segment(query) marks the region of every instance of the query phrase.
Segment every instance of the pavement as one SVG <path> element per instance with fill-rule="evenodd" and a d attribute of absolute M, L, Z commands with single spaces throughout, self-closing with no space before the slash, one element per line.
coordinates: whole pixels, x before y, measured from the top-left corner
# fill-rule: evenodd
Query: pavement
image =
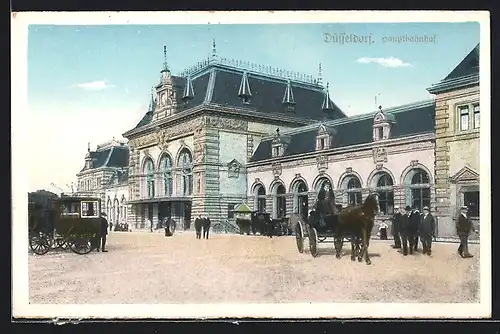
<path fill-rule="evenodd" d="M 392 241 L 372 240 L 370 244 L 371 265 L 350 261 L 350 245 L 345 244 L 343 258 L 336 259 L 333 250 L 333 244 L 320 244 L 320 255 L 315 259 L 309 253 L 298 254 L 294 237 L 277 237 L 245 236 L 230 234 L 211 234 L 208 240 L 197 240 L 193 231 L 183 231 L 171 237 L 164 237 L 163 233 L 111 232 L 108 236 L 107 253 L 95 252 L 81 256 L 68 251 L 53 250 L 42 256 L 29 253 L 29 289 L 30 303 L 82 304 L 219 303 L 265 302 L 272 303 L 301 302 L 428 302 L 451 303 L 479 302 L 479 245 L 470 245 L 470 252 L 476 256 L 470 259 L 463 259 L 457 255 L 457 244 L 433 243 L 433 253 L 430 257 L 420 253 L 404 256 L 397 250 L 391 249 Z"/>

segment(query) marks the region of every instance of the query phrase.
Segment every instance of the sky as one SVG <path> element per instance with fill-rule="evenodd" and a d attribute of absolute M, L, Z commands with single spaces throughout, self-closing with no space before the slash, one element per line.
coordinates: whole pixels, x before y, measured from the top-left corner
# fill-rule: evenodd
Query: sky
<path fill-rule="evenodd" d="M 458 23 L 281 24 L 246 25 L 79 25 L 30 25 L 28 33 L 28 124 L 30 136 L 35 137 L 38 144 L 30 147 L 33 161 L 44 161 L 44 169 L 34 164 L 29 171 L 29 191 L 40 189 L 53 189 L 52 182 L 65 191 L 69 189 L 66 185 L 76 181 L 76 174 L 83 167 L 88 141 L 94 150 L 97 144 L 113 139 L 122 139 L 122 134 L 135 126 L 147 111 L 151 88 L 158 81 L 163 61 L 163 45 L 167 45 L 167 60 L 172 73 L 176 74 L 211 55 L 214 38 L 218 56 L 235 59 L 318 76 L 318 63 L 322 64 L 323 83 L 328 82 L 331 99 L 349 116 L 371 112 L 380 104 L 385 108 L 432 98 L 426 89 L 446 76 L 479 42 L 479 22 Z M 368 42 L 340 43 L 340 35 L 365 37 Z M 425 37 L 427 41 L 413 42 L 400 37 Z"/>

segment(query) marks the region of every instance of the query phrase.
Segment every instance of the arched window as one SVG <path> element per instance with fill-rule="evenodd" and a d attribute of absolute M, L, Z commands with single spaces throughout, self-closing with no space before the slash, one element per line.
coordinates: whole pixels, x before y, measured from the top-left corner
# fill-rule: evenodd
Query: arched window
<path fill-rule="evenodd" d="M 421 211 L 424 206 L 430 206 L 430 181 L 429 176 L 427 172 L 420 168 L 416 168 L 409 171 L 405 178 L 406 194 L 405 198 L 406 204 Z"/>
<path fill-rule="evenodd" d="M 306 184 L 303 180 L 299 180 L 297 181 L 296 181 L 293 187 L 292 187 L 294 199 L 295 212 L 299 214 L 301 216 L 306 218 L 308 215 L 308 188 Z"/>
<path fill-rule="evenodd" d="M 146 175 L 146 181 L 147 197 L 152 199 L 155 195 L 154 173 L 154 169 L 153 162 L 149 159 L 148 159 L 145 164 L 144 168 L 144 172 Z"/>
<path fill-rule="evenodd" d="M 256 203 L 255 207 L 257 207 L 257 211 L 260 213 L 265 213 L 266 211 L 266 193 L 265 189 L 263 185 L 257 185 L 255 189 L 256 197 Z"/>
<path fill-rule="evenodd" d="M 383 215 L 389 215 L 393 214 L 394 204 L 394 198 L 393 181 L 391 177 L 388 173 L 384 172 L 380 172 L 375 175 L 374 179 L 376 180 L 376 185 L 375 190 L 379 196 L 378 202 L 379 200 L 380 213 Z"/>
<path fill-rule="evenodd" d="M 353 206 L 358 205 L 362 203 L 362 188 L 360 180 L 356 176 L 352 175 L 353 176 L 349 176 L 349 178 L 347 182 L 346 193 L 347 191 L 347 201 L 349 206 Z"/>
<path fill-rule="evenodd" d="M 172 161 L 170 157 L 171 156 L 165 155 L 162 160 L 161 163 L 162 170 L 163 174 L 164 194 L 166 196 L 171 196 L 172 194 L 173 189 L 172 184 L 173 186 L 172 167 Z"/>
<path fill-rule="evenodd" d="M 187 149 L 183 149 L 179 157 L 179 164 L 178 164 L 181 168 L 182 191 L 183 196 L 187 196 L 192 195 L 193 189 L 193 179 L 192 166 L 193 166 L 191 153 Z"/>
<path fill-rule="evenodd" d="M 280 183 L 280 184 L 276 185 L 275 190 L 276 188 L 275 195 L 275 216 L 276 218 L 280 218 L 285 217 L 287 213 L 286 210 L 286 189 L 284 185 Z"/>
<path fill-rule="evenodd" d="M 329 189 L 333 189 L 332 185 L 329 179 L 325 177 L 323 177 L 319 179 L 316 184 L 316 188 L 315 190 L 317 193 L 323 188 L 326 186 L 330 187 L 329 188 Z"/>

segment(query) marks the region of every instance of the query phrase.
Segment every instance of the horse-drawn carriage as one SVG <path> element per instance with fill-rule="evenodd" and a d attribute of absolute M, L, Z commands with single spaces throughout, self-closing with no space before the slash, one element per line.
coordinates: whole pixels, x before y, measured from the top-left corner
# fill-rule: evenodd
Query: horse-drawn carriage
<path fill-rule="evenodd" d="M 318 244 L 323 243 L 334 243 L 335 252 L 337 259 L 341 257 L 342 248 L 344 240 L 351 242 L 351 260 L 355 261 L 356 255 L 361 263 L 364 257 L 367 264 L 371 263 L 368 253 L 368 249 L 370 234 L 374 224 L 374 218 L 378 208 L 377 194 L 370 194 L 363 204 L 344 208 L 340 205 L 335 204 L 335 200 L 333 192 L 328 186 L 319 192 L 317 202 L 307 218 L 295 214 L 291 216 L 290 221 L 295 230 L 296 243 L 299 253 L 304 253 L 304 240 L 308 237 L 309 245 L 309 251 L 313 257 L 318 256 Z"/>
<path fill-rule="evenodd" d="M 101 228 L 100 199 L 88 197 L 75 197 L 63 196 L 63 197 L 51 200 L 45 203 L 41 203 L 35 199 L 28 202 L 29 228 L 29 246 L 34 253 L 40 255 L 46 254 L 52 248 L 69 248 L 74 252 L 81 255 L 89 253 L 95 247 L 94 243 Z"/>

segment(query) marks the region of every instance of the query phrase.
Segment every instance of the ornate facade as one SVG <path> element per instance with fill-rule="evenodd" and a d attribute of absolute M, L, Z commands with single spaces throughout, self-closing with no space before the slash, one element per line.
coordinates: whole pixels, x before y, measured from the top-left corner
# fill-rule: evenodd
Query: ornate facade
<path fill-rule="evenodd" d="M 441 233 L 445 235 L 455 235 L 454 222 L 461 205 L 469 205 L 469 214 L 477 226 L 479 222 L 479 173 L 480 161 L 479 157 L 480 117 L 479 92 L 479 45 L 477 45 L 448 76 L 428 89 L 430 93 L 435 94 L 436 104 L 436 121 L 435 125 L 436 137 L 436 161 L 435 165 L 437 212 L 440 223 L 443 227 Z"/>
<path fill-rule="evenodd" d="M 327 183 L 334 191 L 337 203 L 345 206 L 361 203 L 368 195 L 370 191 L 378 192 L 381 213 L 376 219 L 389 221 L 396 205 L 403 207 L 408 205 L 420 209 L 424 206 L 435 207 L 433 170 L 434 162 L 434 101 L 426 101 L 389 109 L 359 116 L 323 122 L 309 126 L 285 131 L 277 131 L 275 135 L 262 140 L 247 166 L 248 178 L 248 202 L 255 210 L 271 213 L 272 217 L 286 217 L 293 213 L 306 215 L 316 200 L 319 189 Z"/>
<path fill-rule="evenodd" d="M 128 176 L 129 148 L 125 142 L 112 140 L 112 141 L 98 145 L 95 151 L 90 151 L 90 143 L 88 148 L 88 152 L 85 158 L 85 164 L 83 168 L 77 175 L 78 180 L 77 185 L 77 195 L 100 197 L 102 205 L 102 211 L 107 214 L 109 222 L 114 224 L 118 222 L 126 222 L 127 218 L 128 198 Z"/>
<path fill-rule="evenodd" d="M 478 74 L 473 51 L 446 79 L 428 90 L 436 95 L 436 100 L 419 102 L 349 118 L 331 100 L 328 85 L 323 86 L 321 78 L 296 73 L 218 57 L 214 45 L 212 56 L 176 76 L 171 73 L 166 58 L 160 73 L 160 79 L 152 91 L 149 108 L 137 126 L 122 135 L 130 141 L 101 147 L 86 156 L 86 167 L 78 174 L 80 191 L 97 193 L 102 199 L 109 216 L 116 220 L 124 218 L 133 228 L 148 228 L 158 226 L 162 218 L 170 216 L 186 228 L 191 218 L 200 214 L 209 216 L 213 222 L 233 218 L 232 209 L 243 201 L 255 210 L 269 212 L 274 217 L 286 217 L 293 213 L 305 214 L 315 201 L 318 190 L 326 182 L 333 188 L 338 202 L 344 205 L 361 203 L 371 190 L 379 193 L 381 212 L 378 219 L 389 220 L 395 205 L 421 208 L 428 205 L 438 217 L 438 233 L 442 236 L 454 235 L 450 218 L 458 205 L 474 203 L 479 193 L 478 157 L 479 133 Z"/>
<path fill-rule="evenodd" d="M 296 73 L 217 57 L 214 44 L 212 56 L 178 75 L 173 75 L 168 66 L 166 58 L 161 71 L 159 83 L 153 89 L 149 109 L 137 126 L 123 134 L 129 140 L 130 154 L 128 181 L 129 199 L 128 221 L 137 228 L 148 228 L 149 220 L 154 227 L 165 217 L 171 217 L 186 228 L 192 217 L 199 214 L 209 215 L 214 222 L 231 217 L 231 208 L 247 199 L 247 183 L 246 165 L 262 138 L 269 135 L 278 127 L 285 129 L 299 127 L 317 122 L 322 119 L 337 119 L 347 117 L 331 100 L 327 91 L 319 79 Z"/>

